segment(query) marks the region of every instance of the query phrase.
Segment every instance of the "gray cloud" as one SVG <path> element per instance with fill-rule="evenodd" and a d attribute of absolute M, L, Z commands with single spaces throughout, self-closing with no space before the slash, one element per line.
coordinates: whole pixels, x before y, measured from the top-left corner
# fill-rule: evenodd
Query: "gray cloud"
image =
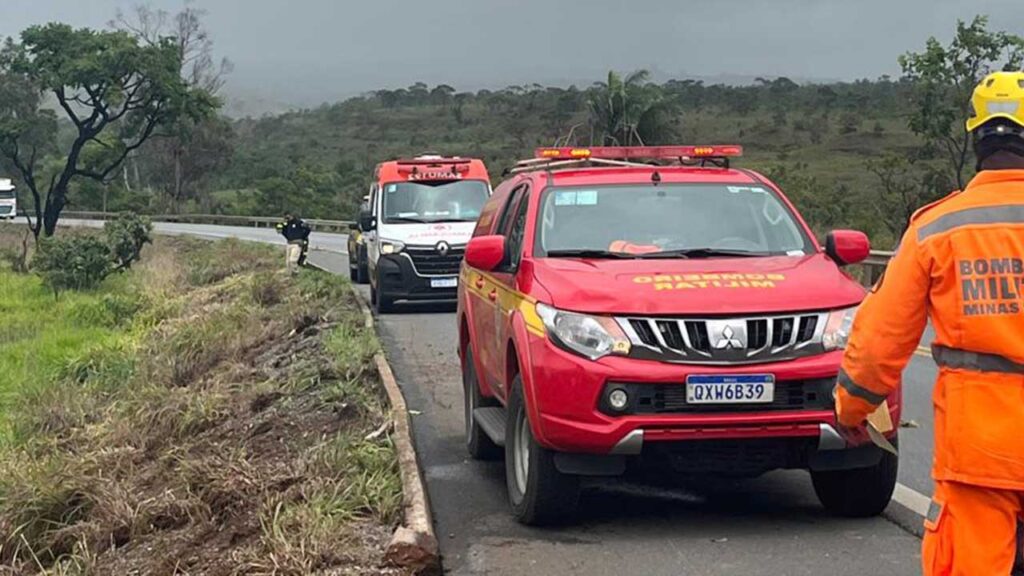
<path fill-rule="evenodd" d="M 733 75 L 781 75 L 809 79 L 851 79 L 899 73 L 896 56 L 921 47 L 929 36 L 949 38 L 957 19 L 969 19 L 979 13 L 991 15 L 993 27 L 1024 34 L 1024 2 L 1017 0 L 727 0 L 715 2 L 684 0 L 426 0 L 200 0 L 194 4 L 209 11 L 207 21 L 219 51 L 237 64 L 228 86 L 234 96 L 303 105 L 328 101 L 375 88 L 407 86 L 418 79 L 429 83 L 446 82 L 464 90 L 528 82 L 589 84 L 610 68 L 625 70 L 647 67 L 662 77 Z M 119 0 L 3 0 L 0 35 L 11 35 L 31 24 L 58 19 L 82 26 L 103 26 L 119 7 L 129 9 L 134 2 Z M 179 1 L 155 0 L 151 5 L 173 11 L 182 5 Z"/>

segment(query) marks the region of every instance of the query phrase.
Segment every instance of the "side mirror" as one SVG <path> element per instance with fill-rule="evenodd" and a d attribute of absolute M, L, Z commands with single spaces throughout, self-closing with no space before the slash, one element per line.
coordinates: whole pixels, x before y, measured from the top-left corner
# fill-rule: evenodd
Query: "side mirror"
<path fill-rule="evenodd" d="M 484 272 L 490 272 L 497 268 L 505 259 L 506 245 L 504 236 L 496 235 L 474 237 L 468 243 L 465 254 L 465 261 L 471 267 Z"/>
<path fill-rule="evenodd" d="M 864 261 L 870 254 L 870 243 L 868 237 L 862 232 L 851 230 L 836 230 L 826 234 L 825 253 L 840 266 L 854 264 Z"/>
<path fill-rule="evenodd" d="M 375 229 L 375 220 L 373 216 L 370 212 L 361 212 L 359 218 L 359 226 L 361 230 L 365 231 L 369 231 Z"/>

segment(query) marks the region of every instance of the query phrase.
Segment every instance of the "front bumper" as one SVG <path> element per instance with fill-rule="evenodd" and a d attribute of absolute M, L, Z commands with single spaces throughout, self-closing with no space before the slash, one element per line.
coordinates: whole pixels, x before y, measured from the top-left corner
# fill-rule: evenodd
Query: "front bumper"
<path fill-rule="evenodd" d="M 400 253 L 396 254 L 383 255 L 378 259 L 376 267 L 378 293 L 384 297 L 395 300 L 430 301 L 455 301 L 457 297 L 457 285 L 449 287 L 433 287 L 431 282 L 441 279 L 454 279 L 457 283 L 458 271 L 451 275 L 425 276 L 419 274 L 414 267 L 410 258 Z"/>
<path fill-rule="evenodd" d="M 665 451 L 685 452 L 687 445 L 713 446 L 736 451 L 737 457 L 742 458 L 743 448 L 764 442 L 774 451 L 776 440 L 788 445 L 779 451 L 781 460 L 776 467 L 808 467 L 816 469 L 855 468 L 873 464 L 880 455 L 876 450 L 848 450 L 846 444 L 836 431 L 830 392 L 839 368 L 841 351 L 781 362 L 738 366 L 703 366 L 675 364 L 619 357 L 605 357 L 595 362 L 576 356 L 553 345 L 544 337 L 531 335 L 524 379 L 536 436 L 540 443 L 556 452 L 616 456 L 646 456 Z M 604 405 L 606 392 L 617 383 L 629 382 L 631 386 L 685 387 L 687 375 L 714 375 L 773 374 L 777 383 L 808 382 L 808 390 L 827 390 L 828 398 L 815 397 L 802 408 L 739 406 L 734 410 L 720 406 L 709 407 L 707 411 L 694 411 L 692 405 L 685 412 L 634 413 L 618 416 L 608 414 Z M 898 421 L 900 406 L 898 393 L 889 402 L 894 421 Z M 820 385 L 826 378 L 828 386 Z"/>

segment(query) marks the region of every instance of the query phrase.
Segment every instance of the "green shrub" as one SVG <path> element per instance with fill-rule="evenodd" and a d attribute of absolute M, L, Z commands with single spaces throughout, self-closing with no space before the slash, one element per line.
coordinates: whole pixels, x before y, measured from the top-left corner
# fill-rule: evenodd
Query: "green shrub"
<path fill-rule="evenodd" d="M 104 280 L 111 270 L 110 252 L 106 243 L 93 235 L 72 235 L 64 237 L 45 239 L 41 244 L 39 251 L 33 260 L 32 267 L 47 286 L 57 294 L 62 290 L 87 290 L 96 287 Z"/>
<path fill-rule="evenodd" d="M 114 264 L 118 270 L 130 268 L 133 262 L 137 261 L 145 244 L 153 242 L 150 236 L 152 229 L 152 223 L 148 218 L 129 212 L 120 214 L 114 219 L 105 223 L 104 230 Z"/>
<path fill-rule="evenodd" d="M 32 263 L 32 268 L 57 295 L 62 290 L 87 290 L 96 287 L 112 272 L 128 269 L 139 258 L 144 245 L 151 242 L 152 223 L 147 218 L 131 213 L 123 213 L 104 225 L 104 240 L 92 234 L 76 234 L 65 237 L 45 239 Z"/>

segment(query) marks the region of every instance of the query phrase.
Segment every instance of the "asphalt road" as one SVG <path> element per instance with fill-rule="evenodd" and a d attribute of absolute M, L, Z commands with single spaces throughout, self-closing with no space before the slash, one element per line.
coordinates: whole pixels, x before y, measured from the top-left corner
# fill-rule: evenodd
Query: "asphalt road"
<path fill-rule="evenodd" d="M 452 308 L 418 305 L 378 319 L 378 328 L 388 357 L 412 411 L 414 438 L 425 474 L 445 567 L 449 574 L 525 575 L 600 575 L 638 574 L 695 576 L 765 574 L 787 576 L 828 574 L 832 576 L 872 574 L 900 576 L 920 573 L 918 539 L 886 519 L 848 520 L 829 517 L 817 504 L 806 472 L 774 473 L 755 480 L 719 482 L 711 485 L 659 489 L 608 481 L 595 484 L 585 493 L 580 521 L 572 527 L 547 530 L 525 528 L 512 521 L 507 510 L 502 464 L 469 461 L 463 445 L 462 391 L 455 346 L 457 340 Z M 930 388 L 935 371 L 929 357 L 915 356 L 905 374 L 905 416 L 917 426 L 901 430 L 901 484 L 930 495 L 931 415 Z M 158 223 L 157 232 L 282 243 L 272 230 L 249 228 Z M 344 234 L 314 234 L 312 245 L 329 251 L 314 251 L 309 260 L 335 273 L 347 274 Z"/>

